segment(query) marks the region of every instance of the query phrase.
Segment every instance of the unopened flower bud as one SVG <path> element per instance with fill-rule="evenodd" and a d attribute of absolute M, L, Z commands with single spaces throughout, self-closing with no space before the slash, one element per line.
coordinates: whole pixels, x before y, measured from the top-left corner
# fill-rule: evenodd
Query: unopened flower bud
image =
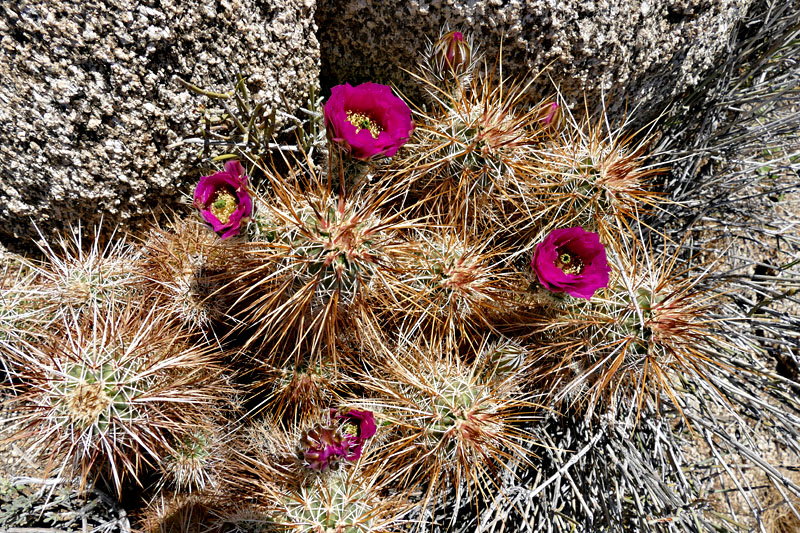
<path fill-rule="evenodd" d="M 488 367 L 493 373 L 495 377 L 502 379 L 519 370 L 524 364 L 526 355 L 526 351 L 519 346 L 511 344 L 506 344 L 493 349 L 488 355 Z"/>
<path fill-rule="evenodd" d="M 451 31 L 441 37 L 435 44 L 433 50 L 434 59 L 441 72 L 449 71 L 456 75 L 462 73 L 469 66 L 471 59 L 471 48 L 461 32 L 455 31 Z"/>
<path fill-rule="evenodd" d="M 543 103 L 538 108 L 539 123 L 543 129 L 552 130 L 557 130 L 560 128 L 562 119 L 562 112 L 558 102 L 552 102 L 550 103 Z"/>

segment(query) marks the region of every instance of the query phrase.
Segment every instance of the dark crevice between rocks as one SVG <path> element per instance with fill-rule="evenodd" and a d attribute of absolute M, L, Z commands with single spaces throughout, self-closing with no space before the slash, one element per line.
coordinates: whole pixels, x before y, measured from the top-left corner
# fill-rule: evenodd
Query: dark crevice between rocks
<path fill-rule="evenodd" d="M 90 144 L 98 143 L 100 140 L 97 131 L 87 129 L 87 124 L 83 122 L 75 123 L 76 144 L 80 146 L 83 144 Z"/>
<path fill-rule="evenodd" d="M 698 6 L 687 8 L 682 8 L 675 6 L 668 6 L 667 11 L 667 22 L 671 24 L 679 24 L 686 21 L 690 21 L 695 19 L 706 12 L 710 9 L 710 5 L 698 5 Z"/>
<path fill-rule="evenodd" d="M 155 51 L 149 55 L 146 70 L 149 72 L 157 72 L 161 70 L 166 71 L 174 70 L 178 63 L 175 47 L 167 44 L 164 44 L 157 47 Z"/>
<path fill-rule="evenodd" d="M 686 16 L 683 12 L 677 10 L 672 7 L 669 7 L 667 13 L 667 22 L 671 24 L 678 24 L 684 20 Z"/>
<path fill-rule="evenodd" d="M 78 63 L 77 64 L 87 73 L 97 72 L 102 78 L 107 88 L 113 87 L 112 78 L 112 72 L 111 63 L 107 61 L 89 57 L 90 55 L 90 51 L 86 49 L 86 58 Z"/>
<path fill-rule="evenodd" d="M 272 7 L 266 2 L 258 2 L 257 5 L 260 12 L 262 16 L 264 23 L 268 25 L 274 19 L 276 14 L 279 10 L 278 8 Z"/>
<path fill-rule="evenodd" d="M 8 35 L 21 44 L 29 44 L 34 36 L 38 40 L 42 39 L 39 31 L 30 31 L 30 26 L 29 21 L 23 20 L 21 13 L 5 6 L 0 6 L 0 14 L 5 21 L 9 24 L 10 28 Z M 28 14 L 28 18 L 35 18 L 37 22 L 40 18 L 37 13 L 32 17 Z"/>
<path fill-rule="evenodd" d="M 10 35 L 17 41 L 22 44 L 27 44 L 30 40 L 25 34 L 25 32 L 15 25 L 10 31 Z"/>

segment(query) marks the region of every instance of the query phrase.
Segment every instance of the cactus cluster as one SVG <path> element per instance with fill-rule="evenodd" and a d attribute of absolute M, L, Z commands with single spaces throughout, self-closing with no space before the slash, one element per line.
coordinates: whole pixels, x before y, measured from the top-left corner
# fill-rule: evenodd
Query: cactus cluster
<path fill-rule="evenodd" d="M 800 435 L 796 385 L 760 367 L 758 347 L 731 337 L 743 320 L 731 310 L 722 258 L 680 240 L 658 217 L 674 207 L 662 185 L 670 171 L 654 147 L 657 126 L 630 133 L 604 115 L 572 108 L 559 95 L 535 100 L 527 83 L 500 78 L 467 35 L 449 30 L 432 44 L 415 75 L 427 100 L 413 111 L 385 85 L 337 86 L 324 110 L 309 111 L 328 128 L 327 150 L 273 159 L 265 154 L 275 147 L 265 109 L 247 104 L 243 77 L 232 94 L 239 112 L 224 115 L 233 132 L 223 140 L 240 158 L 202 179 L 195 192 L 195 218 L 178 216 L 134 239 L 93 240 L 87 252 L 76 234 L 0 277 L 0 361 L 9 412 L 1 431 L 63 480 L 77 480 L 81 490 L 105 486 L 121 496 L 135 486 L 141 498 L 130 502 L 133 519 L 145 531 L 292 531 L 314 533 L 371 533 L 408 530 L 609 531 L 743 531 L 714 499 L 732 483 L 745 498 L 751 497 L 729 462 L 733 453 L 757 468 L 791 502 L 800 488 L 748 444 L 732 440 L 720 411 L 732 416 L 743 433 L 751 430 L 742 418 L 762 387 L 786 408 L 763 408 L 763 417 L 782 434 Z M 710 449 L 703 461 L 690 461 L 684 448 L 699 434 Z"/>

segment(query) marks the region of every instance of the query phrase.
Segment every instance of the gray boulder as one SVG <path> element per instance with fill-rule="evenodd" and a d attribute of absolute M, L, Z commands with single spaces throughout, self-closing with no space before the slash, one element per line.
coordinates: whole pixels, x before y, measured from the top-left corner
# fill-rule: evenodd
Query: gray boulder
<path fill-rule="evenodd" d="M 282 108 L 281 95 L 292 108 L 305 102 L 308 87 L 319 82 L 319 49 L 315 34 L 313 0 L 8 0 L 0 3 L 0 241 L 15 249 L 26 248 L 28 239 L 36 236 L 33 221 L 47 234 L 79 220 L 91 225 L 104 215 L 107 227 L 119 222 L 129 227 L 150 217 L 154 205 L 174 205 L 181 193 L 190 193 L 200 170 L 196 147 L 168 148 L 179 139 L 192 134 L 199 122 L 198 105 L 208 101 L 187 91 L 174 80 L 179 76 L 197 85 L 220 91 L 230 90 L 235 73 L 250 74 L 249 84 L 257 99 Z"/>
<path fill-rule="evenodd" d="M 318 0 L 317 13 L 324 79 L 329 85 L 369 81 L 395 84 L 407 94 L 417 94 L 402 68 L 412 69 L 425 49 L 426 38 L 436 39 L 443 25 L 471 34 L 483 49 L 490 64 L 497 57 L 502 39 L 504 75 L 525 76 L 544 70 L 545 74 L 533 88 L 534 95 L 545 96 L 554 91 L 548 76 L 554 80 L 570 103 L 583 106 L 584 93 L 591 108 L 605 96 L 612 114 L 620 115 L 624 109 L 639 105 L 638 117 L 649 119 L 659 114 L 667 100 L 694 85 L 722 54 L 732 32 L 750 4 L 750 0 L 434 0 Z"/>

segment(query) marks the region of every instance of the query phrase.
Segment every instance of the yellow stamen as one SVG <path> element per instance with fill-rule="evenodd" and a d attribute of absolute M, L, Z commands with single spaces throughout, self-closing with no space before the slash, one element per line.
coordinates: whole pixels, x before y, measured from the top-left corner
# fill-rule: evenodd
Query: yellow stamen
<path fill-rule="evenodd" d="M 229 191 L 221 190 L 217 192 L 215 197 L 209 208 L 212 214 L 223 224 L 227 224 L 229 221 L 231 216 L 238 206 L 237 200 Z"/>
<path fill-rule="evenodd" d="M 378 139 L 379 133 L 383 130 L 372 118 L 365 114 L 351 111 L 347 111 L 347 119 L 352 125 L 356 127 L 356 133 L 359 133 L 363 129 L 368 129 L 374 139 Z"/>
<path fill-rule="evenodd" d="M 558 268 L 562 270 L 566 274 L 571 274 L 576 275 L 581 273 L 584 266 L 579 256 L 573 256 L 567 252 L 561 252 L 558 257 L 555 263 Z"/>
<path fill-rule="evenodd" d="M 350 423 L 346 423 L 343 428 L 342 428 L 345 434 L 354 435 L 352 436 L 357 436 L 358 428 L 357 426 Z"/>

